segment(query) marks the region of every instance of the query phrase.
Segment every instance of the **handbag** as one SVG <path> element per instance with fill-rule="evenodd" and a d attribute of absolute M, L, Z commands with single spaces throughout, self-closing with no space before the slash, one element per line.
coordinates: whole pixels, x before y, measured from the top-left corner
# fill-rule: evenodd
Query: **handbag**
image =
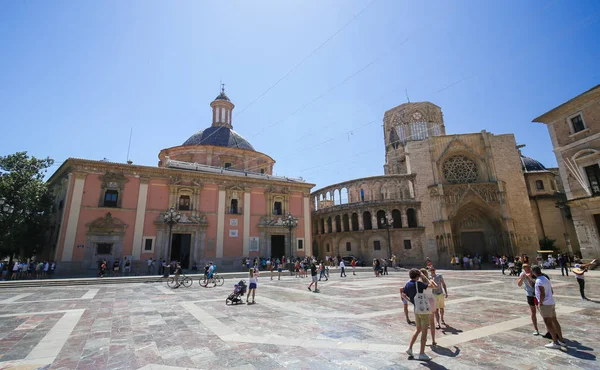
<path fill-rule="evenodd" d="M 416 286 L 417 293 L 414 298 L 414 313 L 417 314 L 430 314 L 431 312 L 429 301 L 426 296 L 425 297 L 424 291 L 419 292 L 418 289 L 418 282 L 415 282 Z"/>

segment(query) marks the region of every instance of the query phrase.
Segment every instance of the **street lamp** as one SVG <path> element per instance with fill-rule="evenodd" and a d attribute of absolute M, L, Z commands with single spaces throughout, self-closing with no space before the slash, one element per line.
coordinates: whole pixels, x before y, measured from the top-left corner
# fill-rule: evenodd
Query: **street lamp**
<path fill-rule="evenodd" d="M 167 247 L 169 261 L 171 258 L 171 246 L 172 232 L 172 228 L 174 224 L 178 223 L 181 218 L 182 215 L 175 210 L 174 207 L 170 207 L 169 211 L 168 211 L 163 214 L 163 218 L 165 223 L 168 224 L 169 228 L 168 246 Z"/>
<path fill-rule="evenodd" d="M 0 211 L 5 214 L 9 214 L 8 215 L 12 214 L 14 210 L 14 206 L 6 203 L 6 198 L 2 197 L 0 197 Z"/>
<path fill-rule="evenodd" d="M 284 227 L 288 228 L 289 232 L 289 251 L 288 258 L 291 257 L 292 253 L 292 230 L 297 227 L 298 223 L 298 219 L 295 217 L 293 217 L 291 213 L 288 213 L 287 217 L 286 218 L 282 220 L 283 224 Z"/>
<path fill-rule="evenodd" d="M 387 229 L 388 243 L 388 259 L 390 259 L 391 261 L 392 256 L 392 252 L 390 238 L 390 228 L 393 228 L 393 217 L 390 223 L 390 221 L 387 216 L 380 218 L 380 223 Z"/>

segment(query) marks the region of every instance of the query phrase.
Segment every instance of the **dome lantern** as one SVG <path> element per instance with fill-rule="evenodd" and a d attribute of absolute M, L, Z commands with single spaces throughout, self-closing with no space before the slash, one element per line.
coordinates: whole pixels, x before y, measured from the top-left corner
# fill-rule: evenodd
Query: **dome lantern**
<path fill-rule="evenodd" d="M 224 91 L 224 84 L 221 84 L 221 92 L 210 105 L 212 108 L 212 127 L 224 127 L 232 129 L 232 110 L 234 109 L 234 105 L 227 96 Z"/>

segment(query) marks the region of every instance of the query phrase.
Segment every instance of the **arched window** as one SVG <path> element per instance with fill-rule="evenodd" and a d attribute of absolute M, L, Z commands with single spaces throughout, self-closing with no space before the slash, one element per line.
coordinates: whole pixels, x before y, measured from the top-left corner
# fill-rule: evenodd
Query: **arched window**
<path fill-rule="evenodd" d="M 371 214 L 369 211 L 365 211 L 363 214 L 363 222 L 364 230 L 372 230 L 372 225 Z"/>
<path fill-rule="evenodd" d="M 360 197 L 361 201 L 364 201 L 365 199 L 365 193 L 363 189 L 361 187 L 360 192 Z"/>
<path fill-rule="evenodd" d="M 338 190 L 339 189 L 335 189 L 333 193 L 333 203 L 334 205 L 338 205 L 341 204 L 340 201 L 340 194 Z"/>
<path fill-rule="evenodd" d="M 180 210 L 190 210 L 190 196 L 186 195 L 182 195 L 179 197 L 178 208 Z"/>
<path fill-rule="evenodd" d="M 418 225 L 416 212 L 413 208 L 409 208 L 407 211 L 407 217 L 408 227 L 417 227 Z"/>
<path fill-rule="evenodd" d="M 386 190 L 383 186 L 380 191 L 380 199 L 382 200 L 386 199 Z"/>
<path fill-rule="evenodd" d="M 359 224 L 358 217 L 357 213 L 353 213 L 351 216 L 352 231 L 358 231 L 359 229 Z"/>
<path fill-rule="evenodd" d="M 341 193 L 341 203 L 344 204 L 350 203 L 349 202 L 349 196 L 348 198 L 349 193 L 347 188 L 342 188 Z"/>
<path fill-rule="evenodd" d="M 539 190 L 544 190 L 544 185 L 542 180 L 536 180 L 536 189 Z"/>
<path fill-rule="evenodd" d="M 401 228 L 402 226 L 401 212 L 399 210 L 395 209 L 392 212 L 393 224 L 393 228 Z"/>
<path fill-rule="evenodd" d="M 330 216 L 327 220 L 327 229 L 328 233 L 332 233 L 332 219 Z"/>
<path fill-rule="evenodd" d="M 349 219 L 348 214 L 344 214 L 342 219 L 343 223 L 343 231 L 348 231 L 350 230 L 349 223 Z"/>
<path fill-rule="evenodd" d="M 320 221 L 320 227 L 321 233 L 325 233 L 326 232 L 325 225 L 325 221 L 326 220 L 322 219 Z"/>
<path fill-rule="evenodd" d="M 335 217 L 335 221 L 336 225 L 335 228 L 336 232 L 342 232 L 341 227 L 342 229 L 341 220 L 341 219 L 339 215 L 336 215 Z"/>
<path fill-rule="evenodd" d="M 386 212 L 382 210 L 378 210 L 376 214 L 377 222 L 377 228 L 379 229 L 383 229 L 385 228 L 386 216 Z"/>

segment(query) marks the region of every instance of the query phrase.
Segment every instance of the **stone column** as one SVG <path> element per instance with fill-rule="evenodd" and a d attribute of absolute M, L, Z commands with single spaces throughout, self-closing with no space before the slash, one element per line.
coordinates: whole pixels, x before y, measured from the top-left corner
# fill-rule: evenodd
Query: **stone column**
<path fill-rule="evenodd" d="M 335 215 L 333 218 L 332 216 L 332 232 L 337 232 L 338 226 L 337 219 Z"/>
<path fill-rule="evenodd" d="M 359 230 L 361 231 L 365 229 L 364 228 L 363 215 L 361 213 L 357 213 L 358 217 Z"/>
<path fill-rule="evenodd" d="M 372 224 L 372 228 L 373 230 L 377 230 L 378 229 L 378 225 L 376 213 L 375 212 L 371 212 Z"/>
<path fill-rule="evenodd" d="M 408 221 L 407 217 L 406 208 L 402 208 L 400 211 L 401 213 L 402 227 L 408 227 Z"/>

